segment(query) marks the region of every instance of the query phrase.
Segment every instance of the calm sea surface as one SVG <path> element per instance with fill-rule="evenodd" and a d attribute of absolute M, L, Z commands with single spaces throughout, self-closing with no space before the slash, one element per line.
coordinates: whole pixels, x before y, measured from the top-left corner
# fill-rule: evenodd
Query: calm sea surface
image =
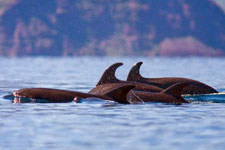
<path fill-rule="evenodd" d="M 79 150 L 84 149 L 98 150 L 102 149 L 113 150 L 131 150 L 168 149 L 173 150 L 177 149 L 188 150 L 192 149 L 203 150 L 225 149 L 225 58 L 153 58 L 135 57 L 131 58 L 91 57 L 84 57 L 56 58 L 49 57 L 27 58 L 4 58 L 0 57 L 0 150 L 17 150 L 70 149 L 75 149 Z M 3 96 L 11 92 L 22 88 L 31 87 L 42 87 L 81 91 L 86 93 L 95 85 L 106 68 L 110 65 L 116 62 L 122 62 L 125 64 L 117 70 L 116 74 L 119 79 L 125 80 L 132 65 L 139 61 L 144 61 L 141 71 L 142 75 L 146 77 L 156 77 L 175 76 L 191 78 L 204 82 L 212 86 L 222 93 L 215 95 L 205 95 L 190 97 L 185 97 L 193 103 L 178 106 L 158 103 L 150 103 L 134 105 L 124 105 L 101 100 L 97 100 L 90 102 L 83 100 L 82 103 L 77 104 L 73 102 L 69 103 L 29 103 L 15 104 L 9 100 L 3 99 Z"/>

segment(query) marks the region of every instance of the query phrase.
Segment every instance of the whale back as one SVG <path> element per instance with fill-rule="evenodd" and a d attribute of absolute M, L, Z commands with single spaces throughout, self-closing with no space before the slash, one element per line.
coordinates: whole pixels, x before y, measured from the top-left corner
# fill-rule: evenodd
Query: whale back
<path fill-rule="evenodd" d="M 104 93 L 113 88 L 124 85 L 131 84 L 135 86 L 135 90 L 145 91 L 154 92 L 161 92 L 162 90 L 161 88 L 154 86 L 153 85 L 139 82 L 130 81 L 126 81 L 120 80 L 116 78 L 115 73 L 117 68 L 123 64 L 121 63 L 115 63 L 107 68 L 104 72 L 97 85 L 87 93 L 94 94 L 98 94 L 102 95 L 102 93 Z"/>
<path fill-rule="evenodd" d="M 126 104 L 127 103 L 127 95 L 129 91 L 135 87 L 135 86 L 127 84 L 115 87 L 105 92 L 106 93 L 98 94 L 84 93 L 75 91 L 71 91 L 55 89 L 41 88 L 29 88 L 21 89 L 12 93 L 12 94 L 4 96 L 4 98 L 9 99 L 16 100 L 18 99 L 19 101 L 22 100 L 21 102 L 28 102 L 32 100 L 42 100 L 46 100 L 46 102 L 57 103 L 66 102 L 70 102 L 74 100 L 74 98 L 80 98 L 78 99 L 93 97 L 99 98 L 107 100 L 111 100 Z"/>
<path fill-rule="evenodd" d="M 131 103 L 135 103 L 152 102 L 157 102 L 164 103 L 177 104 L 179 105 L 183 103 L 187 103 L 189 102 L 182 98 L 181 93 L 182 89 L 187 86 L 188 86 L 188 83 L 185 83 L 181 82 L 183 83 L 178 83 L 174 85 L 173 85 L 165 90 L 161 92 L 157 93 L 148 92 L 142 91 L 135 91 L 131 90 L 128 95 L 128 102 Z"/>
<path fill-rule="evenodd" d="M 177 77 L 172 77 L 154 78 L 146 78 L 141 76 L 140 72 L 140 68 L 143 63 L 142 62 L 138 62 L 132 67 L 128 75 L 127 80 L 128 81 L 139 82 L 152 85 L 163 89 L 166 89 L 171 86 L 177 83 L 184 82 L 186 82 L 190 84 L 184 88 L 183 87 L 182 94 L 206 94 L 213 93 L 217 93 L 219 92 L 212 87 L 202 82 L 187 78 Z"/>

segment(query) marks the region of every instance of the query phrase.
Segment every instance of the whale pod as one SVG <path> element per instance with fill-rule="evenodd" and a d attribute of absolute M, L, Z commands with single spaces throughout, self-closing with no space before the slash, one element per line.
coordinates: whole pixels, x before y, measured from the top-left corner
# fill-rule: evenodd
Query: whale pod
<path fill-rule="evenodd" d="M 181 93 L 182 89 L 187 86 L 188 86 L 188 83 L 183 82 L 181 83 L 177 83 L 168 88 L 163 91 L 158 93 L 154 93 L 141 91 L 135 91 L 133 90 L 128 93 L 127 100 L 130 104 L 136 103 L 149 102 L 156 102 L 165 103 L 178 104 L 187 103 L 189 102 L 182 98 Z"/>
<path fill-rule="evenodd" d="M 90 91 L 87 93 L 101 95 L 110 90 L 119 86 L 126 85 L 131 85 L 135 86 L 134 90 L 146 91 L 151 92 L 160 92 L 164 89 L 158 88 L 160 87 L 152 86 L 153 85 L 138 82 L 128 81 L 123 81 L 116 78 L 115 73 L 117 68 L 123 65 L 124 64 L 120 62 L 118 63 L 113 64 L 106 69 L 101 77 L 99 81 L 94 88 Z"/>
<path fill-rule="evenodd" d="M 174 84 L 181 82 L 185 82 L 189 84 L 189 85 L 184 88 L 181 93 L 184 94 L 204 94 L 215 93 L 219 93 L 214 88 L 210 87 L 210 86 L 198 81 L 187 78 L 173 77 L 155 78 L 145 78 L 141 76 L 140 71 L 140 66 L 144 63 L 142 62 L 138 62 L 132 67 L 128 75 L 127 80 L 128 81 L 132 81 L 139 82 L 156 86 L 160 88 L 165 89 L 169 87 Z"/>

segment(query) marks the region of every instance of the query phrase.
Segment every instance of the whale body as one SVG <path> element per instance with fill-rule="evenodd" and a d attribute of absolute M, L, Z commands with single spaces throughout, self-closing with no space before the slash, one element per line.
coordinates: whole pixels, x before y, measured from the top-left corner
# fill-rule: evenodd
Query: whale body
<path fill-rule="evenodd" d="M 113 88 L 115 88 L 121 86 L 132 85 L 134 86 L 133 90 L 145 91 L 152 92 L 160 92 L 164 90 L 158 87 L 152 85 L 138 82 L 128 81 L 123 81 L 116 78 L 115 73 L 117 68 L 123 65 L 123 63 L 116 63 L 114 64 L 113 64 L 106 69 L 98 82 L 94 88 L 87 93 L 94 94 L 102 95 L 109 90 L 110 90 Z"/>
<path fill-rule="evenodd" d="M 146 78 L 141 76 L 140 71 L 140 67 L 143 63 L 144 62 L 139 62 L 135 64 L 130 71 L 127 78 L 127 81 L 131 81 L 144 83 L 148 84 L 153 85 L 160 88 L 165 89 L 176 83 L 183 82 L 189 83 L 189 85 L 184 88 L 183 89 L 181 93 L 182 94 L 203 94 L 218 93 L 218 91 L 206 84 L 199 81 L 193 80 L 193 79 L 177 77 L 172 77 L 154 78 Z"/>
<path fill-rule="evenodd" d="M 188 83 L 183 83 L 177 83 L 175 84 L 163 91 L 158 93 L 147 92 L 143 91 L 137 91 L 133 90 L 129 92 L 127 98 L 128 102 L 132 104 L 135 103 L 152 102 L 168 103 L 173 104 L 177 104 L 188 103 L 181 95 L 181 93 L 182 89 L 186 86 L 188 86 Z"/>
<path fill-rule="evenodd" d="M 71 102 L 75 99 L 86 98 L 94 97 L 92 98 L 99 98 L 101 99 L 115 101 L 121 103 L 126 103 L 127 99 L 127 93 L 135 86 L 131 85 L 127 85 L 123 86 L 123 85 L 109 90 L 105 93 L 101 95 L 85 93 L 81 92 L 64 90 L 55 89 L 43 88 L 29 88 L 21 89 L 12 93 L 11 95 L 6 95 L 5 98 L 13 97 L 11 98 L 14 100 L 20 101 L 19 100 L 24 98 L 33 99 L 40 99 L 47 100 L 47 102 L 54 103 Z"/>

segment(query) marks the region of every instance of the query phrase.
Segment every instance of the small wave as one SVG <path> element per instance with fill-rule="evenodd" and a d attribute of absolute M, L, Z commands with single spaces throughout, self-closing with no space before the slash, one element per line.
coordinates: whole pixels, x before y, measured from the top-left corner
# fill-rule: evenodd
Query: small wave
<path fill-rule="evenodd" d="M 222 93 L 205 94 L 199 95 L 191 95 L 183 96 L 184 98 L 193 103 L 200 103 L 204 102 L 211 103 L 225 103 L 225 92 L 220 92 Z"/>
<path fill-rule="evenodd" d="M 84 99 L 80 99 L 79 102 L 76 103 L 90 104 L 105 104 L 118 103 L 116 102 L 108 100 L 105 100 L 97 98 L 88 98 Z"/>

